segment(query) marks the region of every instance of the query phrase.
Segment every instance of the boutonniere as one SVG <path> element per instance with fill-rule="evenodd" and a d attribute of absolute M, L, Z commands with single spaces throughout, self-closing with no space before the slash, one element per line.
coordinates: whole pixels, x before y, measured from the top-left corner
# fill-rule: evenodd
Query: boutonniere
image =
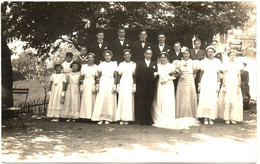
<path fill-rule="evenodd" d="M 156 69 L 155 65 L 154 64 L 153 68 Z"/>
<path fill-rule="evenodd" d="M 168 49 L 167 52 L 170 52 L 170 49 Z"/>
<path fill-rule="evenodd" d="M 128 45 L 130 44 L 126 44 L 126 47 L 130 46 Z"/>
<path fill-rule="evenodd" d="M 104 49 L 107 49 L 107 47 L 104 47 Z"/>
<path fill-rule="evenodd" d="M 148 48 L 151 48 L 149 45 Z"/>

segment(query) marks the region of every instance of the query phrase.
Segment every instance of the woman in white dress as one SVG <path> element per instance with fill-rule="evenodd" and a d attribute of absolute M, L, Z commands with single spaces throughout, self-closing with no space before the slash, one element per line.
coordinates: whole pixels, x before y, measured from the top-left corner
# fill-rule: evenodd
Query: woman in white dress
<path fill-rule="evenodd" d="M 176 96 L 176 118 L 188 117 L 192 117 L 196 119 L 197 119 L 197 96 L 195 86 L 194 79 L 196 75 L 197 67 L 195 61 L 194 61 L 189 58 L 190 54 L 189 49 L 185 47 L 185 49 L 182 49 L 183 58 L 184 59 L 179 62 L 179 66 L 178 68 L 180 73 Z"/>
<path fill-rule="evenodd" d="M 214 54 L 216 51 L 214 46 L 208 46 L 206 49 L 207 55 L 208 57 L 202 60 L 200 77 L 201 81 L 198 86 L 198 91 L 199 89 L 200 93 L 198 108 L 198 117 L 200 118 L 204 118 L 204 124 L 206 124 L 206 126 L 209 122 L 211 125 L 214 124 L 213 120 L 215 119 L 216 115 L 217 103 L 219 87 L 220 87 L 220 76 L 221 62 L 218 58 L 214 58 Z"/>
<path fill-rule="evenodd" d="M 91 119 L 95 102 L 96 95 L 95 84 L 95 80 L 97 76 L 97 65 L 94 64 L 94 60 L 95 54 L 91 53 L 90 52 L 87 56 L 87 64 L 83 64 L 81 70 L 81 75 L 83 80 L 83 84 L 80 86 L 80 90 L 82 93 L 81 98 L 81 102 L 79 118 L 87 119 Z"/>
<path fill-rule="evenodd" d="M 117 73 L 118 66 L 116 61 L 111 61 L 113 54 L 110 50 L 106 50 L 103 54 L 105 59 L 105 61 L 100 63 L 98 67 L 98 77 L 96 81 L 96 86 L 97 96 L 95 102 L 95 104 L 91 121 L 99 121 L 98 124 L 102 124 L 104 120 L 106 125 L 110 123 L 108 122 L 116 121 L 117 100 L 116 93 Z M 100 82 L 99 80 L 100 77 Z"/>
<path fill-rule="evenodd" d="M 123 52 L 125 60 L 125 61 L 120 63 L 119 65 L 118 74 L 119 74 L 118 81 L 117 90 L 119 94 L 117 112 L 117 120 L 121 120 L 120 124 L 128 124 L 129 121 L 134 121 L 134 94 L 136 90 L 135 74 L 136 64 L 137 63 L 132 62 L 131 59 L 131 52 L 129 49 L 125 49 Z"/>
<path fill-rule="evenodd" d="M 47 117 L 56 118 L 60 118 L 61 114 L 61 112 L 64 108 L 64 104 L 61 103 L 61 97 L 64 96 L 65 96 L 65 88 L 66 78 L 65 74 L 61 73 L 62 68 L 61 64 L 55 64 L 54 67 L 55 73 L 51 75 L 50 80 L 50 95 L 48 107 L 47 112 Z M 58 121 L 58 119 L 54 119 L 51 121 Z"/>
<path fill-rule="evenodd" d="M 68 118 L 67 122 L 71 121 L 71 118 L 74 123 L 75 119 L 78 119 L 79 117 L 80 105 L 80 90 L 79 86 L 81 73 L 80 72 L 81 68 L 81 64 L 79 62 L 75 61 L 73 61 L 71 65 L 72 71 L 72 72 L 67 75 L 67 88 L 65 98 L 65 109 L 62 113 L 61 117 L 66 118 Z"/>
<path fill-rule="evenodd" d="M 236 122 L 242 122 L 243 120 L 243 103 L 242 94 L 240 86 L 241 82 L 240 74 L 240 70 L 242 69 L 241 63 L 240 65 L 236 60 L 237 51 L 232 49 L 229 53 L 230 60 L 224 64 L 223 65 L 223 83 L 219 96 L 218 116 L 218 118 L 223 119 L 224 119 L 226 124 L 230 124 L 230 120 L 232 124 L 236 124 Z"/>

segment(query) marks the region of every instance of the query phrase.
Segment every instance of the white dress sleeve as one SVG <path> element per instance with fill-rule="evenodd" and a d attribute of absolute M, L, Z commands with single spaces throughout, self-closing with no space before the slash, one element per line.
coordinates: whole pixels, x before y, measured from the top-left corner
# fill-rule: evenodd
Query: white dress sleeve
<path fill-rule="evenodd" d="M 170 65 L 170 73 L 174 73 L 176 69 L 176 66 L 173 64 L 169 63 Z"/>
<path fill-rule="evenodd" d="M 118 70 L 119 75 L 122 75 L 123 71 L 123 67 L 124 63 L 122 61 L 119 65 Z"/>
<path fill-rule="evenodd" d="M 98 72 L 102 72 L 102 70 L 104 63 L 102 62 L 98 65 L 97 70 Z"/>
<path fill-rule="evenodd" d="M 50 81 L 53 82 L 53 75 L 54 77 L 53 73 L 50 77 Z"/>

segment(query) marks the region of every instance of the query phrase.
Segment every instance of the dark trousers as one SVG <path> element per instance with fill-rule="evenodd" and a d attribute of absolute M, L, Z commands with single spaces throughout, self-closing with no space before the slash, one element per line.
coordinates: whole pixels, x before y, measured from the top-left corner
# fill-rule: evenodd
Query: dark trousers
<path fill-rule="evenodd" d="M 146 85 L 139 85 L 137 88 L 137 92 L 135 98 L 135 102 L 136 106 L 135 111 L 135 118 L 137 123 L 144 124 L 150 124 L 153 122 L 152 119 L 151 113 L 152 109 L 152 105 L 154 96 L 154 92 L 155 88 L 150 84 Z"/>
<path fill-rule="evenodd" d="M 175 96 L 177 92 L 178 80 L 179 82 L 179 77 L 175 77 L 177 78 L 174 80 L 173 79 L 174 84 L 175 94 Z"/>
<path fill-rule="evenodd" d="M 200 77 L 201 70 L 198 70 L 196 74 L 195 81 L 194 79 L 195 83 L 196 92 L 198 95 L 198 85 Z"/>

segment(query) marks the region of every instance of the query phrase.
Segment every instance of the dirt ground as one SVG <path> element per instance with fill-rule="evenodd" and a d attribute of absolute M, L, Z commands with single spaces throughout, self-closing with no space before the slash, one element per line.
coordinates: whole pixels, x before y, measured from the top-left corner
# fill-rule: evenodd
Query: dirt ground
<path fill-rule="evenodd" d="M 197 162 L 201 161 L 208 162 L 212 161 L 219 162 L 255 162 L 257 154 L 256 132 L 257 128 L 256 111 L 255 106 L 251 109 L 244 112 L 244 122 L 236 125 L 226 125 L 222 120 L 216 120 L 214 125 L 202 125 L 195 127 L 191 127 L 190 130 L 173 130 L 158 128 L 150 126 L 142 126 L 133 124 L 129 125 L 121 125 L 114 123 L 107 125 L 98 125 L 93 123 L 79 122 L 51 122 L 43 115 L 30 115 L 28 114 L 23 116 L 24 121 L 28 129 L 18 128 L 11 130 L 2 127 L 2 153 L 1 162 L 19 161 L 30 162 L 42 161 L 69 162 L 73 161 L 82 162 L 91 162 L 89 161 L 102 162 L 124 161 L 133 162 L 157 162 L 161 161 L 166 162 L 173 161 Z"/>

